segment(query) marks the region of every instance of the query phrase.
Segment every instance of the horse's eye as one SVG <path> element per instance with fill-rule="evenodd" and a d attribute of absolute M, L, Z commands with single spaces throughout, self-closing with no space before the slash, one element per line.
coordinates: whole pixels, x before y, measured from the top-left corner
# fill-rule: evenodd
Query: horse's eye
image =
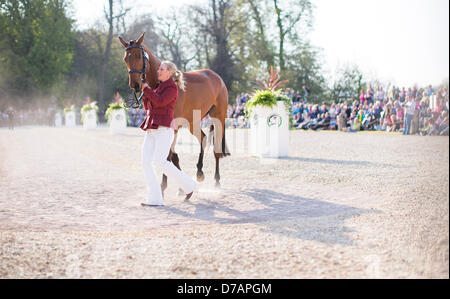
<path fill-rule="evenodd" d="M 140 59 L 141 57 L 140 53 L 139 55 L 138 53 L 137 58 Z"/>

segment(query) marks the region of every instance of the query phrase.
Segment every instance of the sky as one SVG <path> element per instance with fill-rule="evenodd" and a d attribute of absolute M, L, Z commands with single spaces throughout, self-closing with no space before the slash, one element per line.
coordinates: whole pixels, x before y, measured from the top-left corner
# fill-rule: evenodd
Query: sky
<path fill-rule="evenodd" d="M 328 78 L 332 78 L 338 69 L 346 65 L 356 65 L 371 79 L 377 79 L 383 82 L 390 82 L 401 87 L 408 87 L 416 84 L 423 86 L 430 84 L 437 85 L 449 77 L 449 0 L 311 0 L 315 7 L 313 29 L 309 34 L 311 44 L 322 49 L 324 64 L 324 72 Z M 103 17 L 103 10 L 106 0 L 73 0 L 74 6 L 74 16 L 80 29 L 87 28 L 93 25 L 96 19 Z M 166 12 L 171 8 L 206 0 L 175 0 L 153 1 L 138 0 L 129 2 L 134 6 L 141 6 L 143 11 L 150 12 L 154 9 Z"/>

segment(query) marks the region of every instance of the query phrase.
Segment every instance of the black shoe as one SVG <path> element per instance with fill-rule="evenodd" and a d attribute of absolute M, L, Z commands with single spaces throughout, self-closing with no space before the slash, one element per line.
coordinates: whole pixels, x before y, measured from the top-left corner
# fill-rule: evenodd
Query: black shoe
<path fill-rule="evenodd" d="M 184 200 L 185 201 L 189 201 L 189 200 L 193 194 L 193 190 L 191 193 L 186 194 L 186 196 Z"/>

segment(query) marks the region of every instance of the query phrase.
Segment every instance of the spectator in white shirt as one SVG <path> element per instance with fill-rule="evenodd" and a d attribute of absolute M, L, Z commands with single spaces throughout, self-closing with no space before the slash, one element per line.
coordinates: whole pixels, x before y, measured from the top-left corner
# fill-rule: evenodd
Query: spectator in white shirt
<path fill-rule="evenodd" d="M 413 119 L 416 107 L 416 103 L 414 98 L 411 96 L 409 96 L 406 105 L 406 109 L 404 125 L 404 129 L 403 133 L 404 135 L 408 135 L 410 134 L 412 119 Z"/>

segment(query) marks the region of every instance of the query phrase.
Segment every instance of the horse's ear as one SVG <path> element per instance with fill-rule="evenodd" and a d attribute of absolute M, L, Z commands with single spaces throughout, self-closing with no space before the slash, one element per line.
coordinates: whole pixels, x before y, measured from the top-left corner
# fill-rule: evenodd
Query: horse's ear
<path fill-rule="evenodd" d="M 123 40 L 121 36 L 118 36 L 119 39 L 123 46 L 126 48 L 128 47 L 128 43 L 127 43 Z"/>
<path fill-rule="evenodd" d="M 142 43 L 144 39 L 145 31 L 138 39 L 136 43 L 137 46 L 140 46 Z"/>

